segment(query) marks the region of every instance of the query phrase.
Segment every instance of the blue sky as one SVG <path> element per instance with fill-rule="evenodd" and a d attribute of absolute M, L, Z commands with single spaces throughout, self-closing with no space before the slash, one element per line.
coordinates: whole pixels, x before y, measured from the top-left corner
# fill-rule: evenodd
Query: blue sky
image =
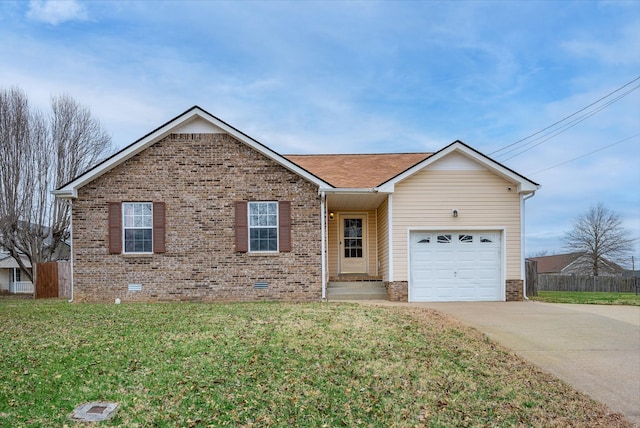
<path fill-rule="evenodd" d="M 0 87 L 20 86 L 33 104 L 47 110 L 51 95 L 66 93 L 89 107 L 111 134 L 116 148 L 124 147 L 195 104 L 281 153 L 355 153 L 436 151 L 457 138 L 543 185 L 534 198 L 526 202 L 526 255 L 546 250 L 550 254 L 563 252 L 562 237 L 577 216 L 599 201 L 622 215 L 625 227 L 638 239 L 634 256 L 640 260 L 640 88 L 640 73 L 640 1 L 430 1 L 230 2 L 0 1 Z M 518 143 L 514 152 L 496 152 L 577 112 L 613 92 L 611 96 L 550 129 L 551 135 Z M 572 126 L 555 135 L 574 119 Z"/>

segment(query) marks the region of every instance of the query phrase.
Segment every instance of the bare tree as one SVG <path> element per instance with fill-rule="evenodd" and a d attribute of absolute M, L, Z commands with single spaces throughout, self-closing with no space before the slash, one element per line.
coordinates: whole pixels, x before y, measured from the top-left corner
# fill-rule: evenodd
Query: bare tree
<path fill-rule="evenodd" d="M 31 275 L 22 262 L 20 254 L 24 254 L 32 264 L 54 259 L 69 238 L 70 208 L 67 202 L 55 199 L 49 192 L 71 180 L 107 155 L 110 150 L 111 138 L 102 128 L 98 120 L 92 116 L 88 108 L 82 106 L 66 94 L 51 99 L 51 112 L 48 117 L 38 110 L 30 107 L 26 94 L 16 87 L 6 90 L 0 90 L 0 199 L 0 245 L 7 249 L 31 279 Z"/>
<path fill-rule="evenodd" d="M 534 252 L 533 252 L 526 258 L 532 258 L 543 257 L 549 255 L 548 250 L 539 250 Z"/>
<path fill-rule="evenodd" d="M 601 202 L 592 206 L 586 212 L 575 219 L 572 229 L 566 233 L 564 239 L 566 249 L 577 252 L 583 252 L 589 258 L 593 275 L 598 276 L 600 268 L 608 261 L 622 264 L 632 249 L 635 239 L 631 238 L 631 233 L 622 227 L 622 219 L 619 214 L 605 207 Z"/>

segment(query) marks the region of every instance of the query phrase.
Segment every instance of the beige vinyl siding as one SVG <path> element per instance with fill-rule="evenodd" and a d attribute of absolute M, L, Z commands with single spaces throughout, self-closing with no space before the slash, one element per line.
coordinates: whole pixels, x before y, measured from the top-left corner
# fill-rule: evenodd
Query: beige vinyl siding
<path fill-rule="evenodd" d="M 369 266 L 368 273 L 371 275 L 378 275 L 378 249 L 377 226 L 377 218 L 376 211 L 367 211 L 368 217 L 368 246 Z"/>
<path fill-rule="evenodd" d="M 493 230 L 500 228 L 506 228 L 505 234 L 502 238 L 506 245 L 506 279 L 521 279 L 520 200 L 515 185 L 485 169 L 455 171 L 425 169 L 396 185 L 393 197 L 393 227 L 394 281 L 408 281 L 408 245 L 407 240 L 409 228 L 463 230 L 467 228 Z M 451 212 L 455 208 L 459 213 L 457 218 L 452 217 Z"/>
<path fill-rule="evenodd" d="M 338 235 L 339 213 L 334 211 L 334 220 L 328 220 L 327 234 L 328 234 L 327 244 L 328 252 L 327 250 L 328 260 L 329 276 L 338 276 L 338 270 L 339 263 L 338 256 L 339 258 L 338 248 Z"/>
<path fill-rule="evenodd" d="M 328 237 L 327 241 L 328 247 L 328 258 L 329 276 L 335 276 L 339 275 L 339 257 L 340 253 L 339 238 L 339 232 L 340 216 L 346 214 L 363 215 L 367 215 L 367 237 L 368 273 L 371 275 L 377 275 L 377 226 L 376 211 L 350 211 L 346 212 L 334 211 L 334 220 L 329 220 L 327 229 Z"/>
<path fill-rule="evenodd" d="M 384 281 L 389 279 L 389 272 L 388 265 L 389 261 L 388 242 L 389 244 L 388 235 L 388 198 L 377 208 L 377 226 L 378 248 L 378 274 L 382 276 Z"/>

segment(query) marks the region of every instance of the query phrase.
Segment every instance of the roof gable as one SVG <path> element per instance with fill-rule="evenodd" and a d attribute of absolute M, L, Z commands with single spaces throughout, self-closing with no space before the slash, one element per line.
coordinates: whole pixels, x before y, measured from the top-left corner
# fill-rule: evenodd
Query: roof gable
<path fill-rule="evenodd" d="M 586 252 L 576 252 L 572 253 L 561 254 L 529 258 L 528 259 L 537 263 L 537 274 L 545 274 L 581 275 L 579 274 L 587 275 L 591 274 L 593 260 L 588 256 Z M 625 270 L 615 263 L 606 259 L 600 259 L 598 265 L 601 275 L 615 274 L 623 272 Z"/>
<path fill-rule="evenodd" d="M 537 262 L 537 273 L 558 273 L 579 258 L 585 254 L 582 252 L 577 252 L 575 253 L 570 253 L 554 255 L 529 258 L 531 260 Z"/>
<path fill-rule="evenodd" d="M 517 186 L 518 193 L 532 193 L 539 189 L 540 185 L 528 179 L 467 145 L 461 141 L 457 140 L 444 148 L 403 172 L 383 183 L 379 187 L 378 191 L 392 193 L 396 184 L 426 168 L 439 169 L 447 169 L 452 170 L 485 168 L 497 175 L 502 177 Z"/>
<path fill-rule="evenodd" d="M 487 170 L 486 166 L 458 152 L 454 151 L 448 155 L 440 158 L 426 167 L 431 170 L 438 170 L 443 171 L 450 170 L 454 171 L 471 170 Z"/>
<path fill-rule="evenodd" d="M 187 134 L 212 133 L 216 134 L 221 133 L 226 133 L 223 129 L 211 122 L 206 120 L 201 117 L 196 115 L 190 119 L 179 125 L 171 133 L 183 133 Z"/>
<path fill-rule="evenodd" d="M 89 183 L 172 133 L 226 133 L 230 135 L 286 168 L 320 187 L 331 187 L 331 185 L 291 161 L 228 124 L 197 106 L 195 106 L 161 126 L 82 174 L 53 192 L 59 198 L 76 198 L 78 189 Z"/>

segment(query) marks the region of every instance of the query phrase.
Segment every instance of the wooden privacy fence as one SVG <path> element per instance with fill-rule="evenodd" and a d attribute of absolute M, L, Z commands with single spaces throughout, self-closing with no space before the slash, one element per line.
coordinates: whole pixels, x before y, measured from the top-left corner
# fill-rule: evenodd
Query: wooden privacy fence
<path fill-rule="evenodd" d="M 636 293 L 636 279 L 610 276 L 571 276 L 543 274 L 537 274 L 537 291 L 572 291 L 595 292 L 619 292 Z"/>
<path fill-rule="evenodd" d="M 36 299 L 49 298 L 70 298 L 70 274 L 71 276 L 70 262 L 66 261 L 59 261 L 57 262 L 37 263 L 35 271 L 35 291 L 34 296 Z"/>

